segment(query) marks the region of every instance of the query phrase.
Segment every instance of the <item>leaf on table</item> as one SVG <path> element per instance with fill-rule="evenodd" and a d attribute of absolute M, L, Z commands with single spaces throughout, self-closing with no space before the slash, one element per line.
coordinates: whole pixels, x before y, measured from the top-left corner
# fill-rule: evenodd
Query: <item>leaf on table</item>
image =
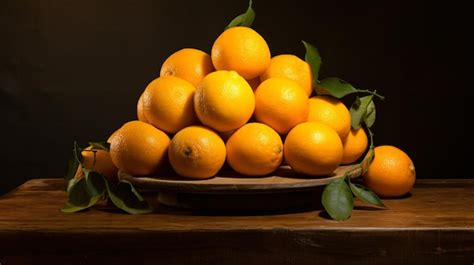
<path fill-rule="evenodd" d="M 253 24 L 256 14 L 252 7 L 254 1 L 250 0 L 248 8 L 245 13 L 242 14 L 236 17 L 229 23 L 225 29 L 229 29 L 229 28 L 238 26 L 249 27 Z"/>
<path fill-rule="evenodd" d="M 126 212 L 132 214 L 137 214 L 152 213 L 153 209 L 143 198 L 137 191 L 130 182 L 125 181 L 121 181 L 115 184 L 107 180 L 106 183 L 109 198 L 114 204 L 116 206 Z"/>
<path fill-rule="evenodd" d="M 75 212 L 89 208 L 97 203 L 105 194 L 105 178 L 101 175 L 95 172 L 90 172 L 89 177 L 80 179 L 71 185 L 68 189 L 68 193 L 69 197 L 68 201 L 64 207 L 61 211 L 67 213 L 71 213 Z"/>
<path fill-rule="evenodd" d="M 317 48 L 314 46 L 304 41 L 302 41 L 304 45 L 306 50 L 305 55 L 305 60 L 310 66 L 312 74 L 312 85 L 314 90 L 316 91 L 319 81 L 318 82 L 320 68 L 322 63 L 322 59 Z"/>
<path fill-rule="evenodd" d="M 334 180 L 329 183 L 325 188 L 322 195 L 322 203 L 326 211 L 332 219 L 340 221 L 341 220 L 345 220 L 349 218 L 353 209 L 353 196 L 351 191 L 349 187 L 345 181 L 345 176 Z"/>
<path fill-rule="evenodd" d="M 355 102 L 352 105 L 350 109 L 351 119 L 351 124 L 353 129 L 357 129 L 361 127 L 362 123 L 362 122 L 366 116 L 368 107 L 371 101 L 372 101 L 373 95 L 368 95 L 370 96 L 359 97 L 361 98 L 357 97 Z"/>
<path fill-rule="evenodd" d="M 350 189 L 351 189 L 353 194 L 364 202 L 381 207 L 386 208 L 386 207 L 379 197 L 373 192 L 366 187 L 360 184 L 356 184 L 351 182 L 349 182 Z"/>
<path fill-rule="evenodd" d="M 93 148 L 91 149 L 99 150 L 110 151 L 110 144 L 104 141 L 100 142 L 89 142 L 89 145 Z"/>
<path fill-rule="evenodd" d="M 342 98 L 347 95 L 358 92 L 358 90 L 349 83 L 339 78 L 335 77 L 329 77 L 331 78 L 326 78 L 320 81 L 319 85 L 320 89 L 321 90 L 318 90 L 320 94 L 328 94 L 334 97 L 338 98 Z"/>

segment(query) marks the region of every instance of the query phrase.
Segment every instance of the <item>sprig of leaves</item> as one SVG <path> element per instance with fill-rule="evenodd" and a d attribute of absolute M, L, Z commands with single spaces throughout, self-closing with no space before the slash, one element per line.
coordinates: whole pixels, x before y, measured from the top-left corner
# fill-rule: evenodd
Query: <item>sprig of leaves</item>
<path fill-rule="evenodd" d="M 355 94 L 366 94 L 361 97 L 357 96 L 355 101 L 350 108 L 351 120 L 351 128 L 358 129 L 364 126 L 370 136 L 370 146 L 362 162 L 358 164 L 354 170 L 361 170 L 362 175 L 366 174 L 369 167 L 374 158 L 373 132 L 369 129 L 374 125 L 376 117 L 376 109 L 374 101 L 374 96 L 384 101 L 384 97 L 373 91 L 362 89 L 358 89 L 345 80 L 335 77 L 331 77 L 319 80 L 319 72 L 322 64 L 322 60 L 318 50 L 315 46 L 303 41 L 306 51 L 305 56 L 305 60 L 310 66 L 313 78 L 312 83 L 315 93 L 321 95 L 328 95 L 340 99 L 348 95 Z M 344 220 L 350 217 L 353 209 L 353 198 L 356 197 L 367 203 L 380 207 L 386 207 L 377 195 L 366 187 L 360 184 L 354 184 L 350 180 L 348 171 L 344 176 L 330 182 L 325 188 L 322 195 L 322 203 L 327 213 L 335 220 Z"/>
<path fill-rule="evenodd" d="M 232 27 L 240 26 L 247 27 L 251 27 L 255 19 L 256 14 L 252 6 L 254 1 L 250 0 L 249 1 L 249 3 L 248 8 L 245 13 L 242 14 L 236 17 L 227 25 L 225 29 L 228 29 Z"/>
<path fill-rule="evenodd" d="M 78 146 L 77 142 L 74 142 L 73 157 L 69 163 L 68 171 L 65 177 L 67 185 L 68 200 L 61 211 L 65 213 L 73 213 L 87 209 L 95 205 L 99 202 L 109 199 L 117 207 L 130 214 L 138 214 L 149 213 L 154 210 L 143 198 L 130 182 L 126 181 L 113 182 L 106 177 L 97 172 L 89 170 L 84 166 L 82 154 L 83 149 Z M 105 142 L 90 142 L 91 150 L 95 154 L 99 150 L 109 151 L 109 144 Z"/>

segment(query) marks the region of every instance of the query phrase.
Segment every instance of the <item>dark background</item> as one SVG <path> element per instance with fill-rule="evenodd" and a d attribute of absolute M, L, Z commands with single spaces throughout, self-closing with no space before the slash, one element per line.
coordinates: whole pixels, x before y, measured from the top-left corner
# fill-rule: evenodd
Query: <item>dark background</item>
<path fill-rule="evenodd" d="M 194 47 L 209 52 L 213 41 L 233 17 L 245 11 L 247 5 L 246 0 L 232 1 L 160 1 L 142 0 L 134 1 L 4 0 L 0 3 L 0 115 L 1 119 L 0 176 L 0 195 L 30 178 L 64 176 L 74 138 L 83 144 L 90 140 L 103 140 L 124 122 L 135 119 L 135 106 L 140 93 L 150 81 L 158 76 L 161 65 L 168 55 L 183 47 Z M 415 162 L 418 178 L 468 178 L 464 155 L 467 151 L 464 125 L 465 97 L 447 94 L 449 77 L 440 71 L 447 48 L 439 44 L 447 27 L 446 16 L 442 19 L 421 1 L 299 1 L 283 2 L 256 0 L 254 4 L 257 16 L 253 27 L 268 41 L 272 54 L 291 53 L 303 57 L 304 49 L 300 41 L 304 39 L 318 47 L 323 57 L 321 77 L 338 76 L 361 88 L 376 90 L 387 97 L 385 102 L 377 102 L 377 119 L 374 130 L 377 145 L 390 144 L 405 150 Z"/>

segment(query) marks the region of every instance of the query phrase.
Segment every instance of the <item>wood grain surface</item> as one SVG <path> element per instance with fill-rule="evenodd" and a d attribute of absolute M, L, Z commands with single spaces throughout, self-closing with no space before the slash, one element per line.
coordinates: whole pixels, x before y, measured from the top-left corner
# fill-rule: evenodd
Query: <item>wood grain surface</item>
<path fill-rule="evenodd" d="M 342 262 L 346 264 L 470 264 L 474 263 L 474 180 L 418 180 L 412 194 L 403 198 L 384 200 L 389 210 L 378 210 L 357 202 L 351 219 L 341 222 L 330 220 L 322 210 L 308 210 L 254 214 L 210 212 L 180 211 L 159 206 L 153 214 L 139 216 L 124 214 L 107 206 L 97 207 L 91 210 L 74 214 L 64 214 L 59 211 L 66 200 L 63 181 L 58 179 L 38 179 L 29 181 L 17 189 L 0 198 L 0 261 L 1 265 L 12 264 L 264 264 L 332 264 Z M 147 198 L 154 202 L 156 198 Z"/>

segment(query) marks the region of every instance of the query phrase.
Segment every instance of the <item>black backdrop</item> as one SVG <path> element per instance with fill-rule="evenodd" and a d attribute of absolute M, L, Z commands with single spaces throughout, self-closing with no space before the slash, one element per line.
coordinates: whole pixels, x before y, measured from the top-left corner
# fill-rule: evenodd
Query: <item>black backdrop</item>
<path fill-rule="evenodd" d="M 135 119 L 136 100 L 148 82 L 157 77 L 161 64 L 169 54 L 183 47 L 196 47 L 208 52 L 215 38 L 232 18 L 246 9 L 246 0 L 233 1 L 209 0 L 196 1 L 144 0 L 131 1 L 1 0 L 0 5 L 0 81 L 1 152 L 0 193 L 4 193 L 29 178 L 48 177 L 60 177 L 64 174 L 74 138 L 83 144 L 90 140 L 102 140 L 126 121 Z M 304 39 L 318 47 L 323 57 L 322 77 L 335 76 L 348 80 L 360 88 L 375 89 L 386 96 L 386 101 L 377 103 L 376 144 L 392 144 L 405 150 L 414 160 L 419 178 L 467 178 L 463 157 L 466 149 L 464 130 L 464 96 L 454 100 L 446 96 L 445 77 L 439 74 L 443 53 L 436 45 L 445 21 L 441 21 L 420 1 L 401 2 L 395 1 L 330 1 L 316 0 L 283 2 L 256 0 L 254 4 L 257 14 L 254 28 L 267 39 L 273 55 L 289 52 L 303 57 L 304 50 L 300 40 Z"/>

